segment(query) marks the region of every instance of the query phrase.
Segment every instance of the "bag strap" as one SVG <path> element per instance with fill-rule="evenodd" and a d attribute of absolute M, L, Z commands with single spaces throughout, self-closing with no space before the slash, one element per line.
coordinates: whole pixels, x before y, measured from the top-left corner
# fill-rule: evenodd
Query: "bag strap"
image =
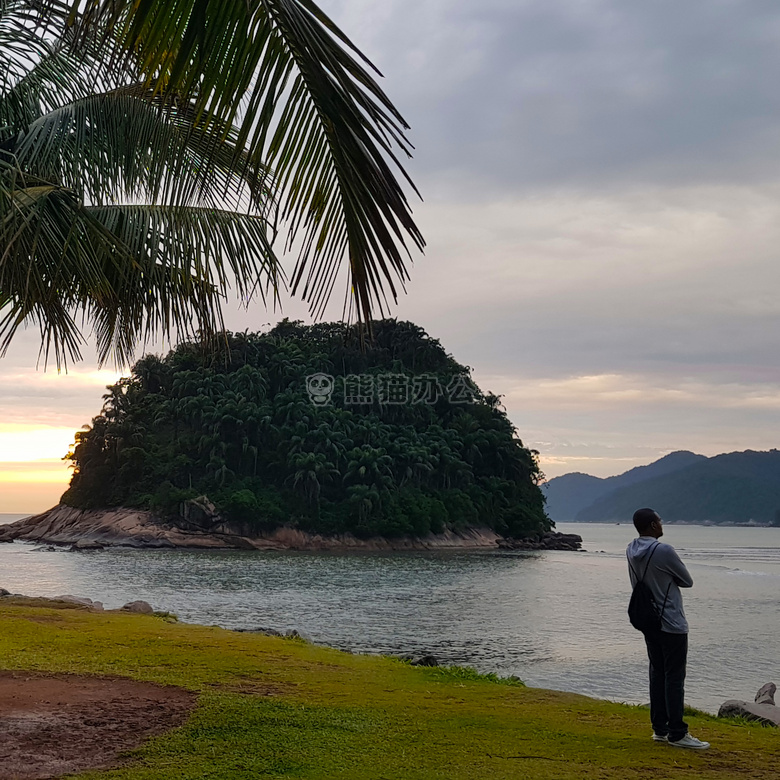
<path fill-rule="evenodd" d="M 672 581 L 670 581 L 669 585 L 668 585 L 664 600 L 661 611 L 659 617 L 663 619 L 663 616 L 668 597 L 669 592 L 671 587 Z"/>
<path fill-rule="evenodd" d="M 660 542 L 656 542 L 656 544 L 650 554 L 647 561 L 642 579 L 643 580 L 646 575 L 652 558 L 655 552 L 660 545 Z"/>
<path fill-rule="evenodd" d="M 637 576 L 637 573 L 633 566 L 632 566 L 630 557 L 628 556 L 628 552 L 626 553 L 629 566 L 632 571 L 637 578 L 637 582 L 643 581 L 648 569 L 651 560 L 655 552 L 660 544 L 660 542 L 656 542 L 656 545 L 654 545 L 646 564 L 644 572 L 641 579 Z M 667 597 L 668 595 L 668 589 L 667 591 Z"/>

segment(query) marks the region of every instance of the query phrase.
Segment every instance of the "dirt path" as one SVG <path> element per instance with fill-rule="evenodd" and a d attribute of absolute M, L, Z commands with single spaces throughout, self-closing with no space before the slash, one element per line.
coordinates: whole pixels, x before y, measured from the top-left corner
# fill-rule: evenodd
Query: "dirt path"
<path fill-rule="evenodd" d="M 119 763 L 118 753 L 138 746 L 150 737 L 181 725 L 195 705 L 196 695 L 179 688 L 159 686 L 120 678 L 101 678 L 0 671 L 0 780 L 41 780 L 88 769 L 112 766 Z"/>

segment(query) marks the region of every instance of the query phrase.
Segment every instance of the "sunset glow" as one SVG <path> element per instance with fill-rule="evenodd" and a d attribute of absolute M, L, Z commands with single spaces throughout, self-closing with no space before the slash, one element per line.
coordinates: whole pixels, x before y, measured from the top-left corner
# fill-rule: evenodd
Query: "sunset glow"
<path fill-rule="evenodd" d="M 58 460 L 66 455 L 70 446 L 73 442 L 75 432 L 73 428 L 34 427 L 20 424 L 0 424 L 0 462 L 26 462 L 44 460 Z"/>
<path fill-rule="evenodd" d="M 6 424 L 0 426 L 0 513 L 24 513 L 41 511 L 57 503 L 60 496 L 67 487 L 71 473 L 67 463 L 62 460 L 73 441 L 75 431 L 71 428 L 51 428 Z"/>

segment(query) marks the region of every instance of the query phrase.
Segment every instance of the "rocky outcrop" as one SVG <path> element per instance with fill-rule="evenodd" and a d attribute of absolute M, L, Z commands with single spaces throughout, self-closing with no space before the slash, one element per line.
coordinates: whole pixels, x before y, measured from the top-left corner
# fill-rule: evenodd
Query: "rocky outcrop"
<path fill-rule="evenodd" d="M 74 608 L 82 608 L 88 611 L 103 612 L 104 608 L 103 602 L 97 601 L 87 598 L 74 596 L 69 594 L 53 596 L 27 596 L 23 594 L 12 593 L 5 589 L 0 587 L 0 598 L 6 603 L 11 603 L 15 605 L 28 606 L 55 606 L 60 607 L 64 604 L 70 605 Z"/>
<path fill-rule="evenodd" d="M 397 659 L 408 663 L 412 666 L 437 667 L 440 665 L 437 657 L 431 654 L 416 655 L 412 654 L 403 654 L 401 655 L 395 656 Z"/>
<path fill-rule="evenodd" d="M 366 539 L 361 539 L 351 534 L 343 534 L 332 536 L 313 535 L 298 529 L 282 527 L 260 537 L 261 544 L 274 542 L 283 549 L 313 550 L 425 550 L 448 549 L 496 549 L 498 534 L 486 528 L 471 528 L 456 532 L 450 531 L 440 534 L 417 538 L 407 537 L 391 538 L 377 537 Z"/>
<path fill-rule="evenodd" d="M 503 539 L 488 528 L 470 528 L 417 538 L 410 537 L 361 539 L 351 534 L 325 536 L 290 527 L 280 527 L 272 531 L 258 534 L 244 524 L 232 524 L 224 519 L 210 500 L 205 496 L 185 502 L 182 506 L 180 517 L 173 521 L 166 521 L 147 511 L 122 508 L 103 510 L 86 510 L 60 505 L 41 514 L 28 517 L 6 526 L 0 526 L 0 541 L 22 540 L 71 546 L 74 551 L 100 550 L 111 545 L 142 548 L 260 549 L 265 550 L 416 550 L 459 549 L 557 550 L 573 551 L 581 549 L 582 539 L 579 535 L 548 532 L 538 539 L 529 540 Z"/>
<path fill-rule="evenodd" d="M 242 633 L 254 633 L 268 636 L 281 637 L 285 636 L 279 631 L 271 628 L 258 627 L 256 628 L 241 628 L 233 629 L 237 632 Z"/>
<path fill-rule="evenodd" d="M 62 601 L 83 606 L 96 611 L 103 611 L 104 609 L 103 603 L 99 601 L 94 601 L 88 598 L 74 596 L 70 594 L 55 596 L 50 599 L 53 601 Z"/>
<path fill-rule="evenodd" d="M 755 697 L 755 702 L 759 704 L 769 704 L 774 705 L 775 703 L 774 696 L 777 690 L 776 684 L 769 682 L 760 688 Z"/>
<path fill-rule="evenodd" d="M 297 528 L 283 527 L 261 534 L 250 534 L 245 527 L 233 526 L 220 517 L 213 505 L 204 497 L 184 504 L 182 518 L 174 523 L 160 519 L 151 512 L 131 509 L 86 510 L 60 505 L 41 514 L 25 518 L 7 526 L 0 526 L 0 535 L 13 539 L 71 546 L 80 550 L 114 546 L 124 546 L 140 548 L 171 548 L 297 550 L 381 550 L 496 549 L 499 538 L 495 532 L 485 528 L 472 528 L 419 538 L 381 538 L 361 539 L 349 534 L 326 536 L 308 533 Z"/>
<path fill-rule="evenodd" d="M 135 547 L 225 547 L 238 546 L 204 533 L 189 532 L 164 524 L 150 512 L 127 509 L 97 510 L 84 510 L 60 505 L 41 514 L 22 519 L 0 529 L 0 534 L 4 531 L 16 539 L 66 545 L 85 544 L 89 542 L 105 546 L 121 545 Z"/>
<path fill-rule="evenodd" d="M 197 498 L 188 500 L 181 505 L 180 518 L 176 523 L 181 529 L 210 532 L 220 529 L 218 528 L 225 523 L 216 507 L 206 495 Z"/>
<path fill-rule="evenodd" d="M 718 712 L 718 717 L 742 717 L 753 721 L 757 721 L 770 726 L 780 727 L 780 708 L 774 705 L 774 695 L 777 689 L 774 683 L 767 683 L 758 690 L 753 703 L 734 699 L 725 701 L 721 706 Z"/>
<path fill-rule="evenodd" d="M 71 550 L 74 551 L 86 551 L 103 550 L 104 546 L 98 542 L 81 538 L 72 545 Z"/>
<path fill-rule="evenodd" d="M 148 602 L 141 600 L 137 600 L 124 604 L 120 610 L 124 611 L 142 614 L 153 614 L 154 610 L 152 606 Z"/>
<path fill-rule="evenodd" d="M 568 534 L 553 532 L 547 532 L 539 540 L 502 539 L 498 541 L 499 548 L 510 550 L 553 550 L 576 551 L 581 549 L 582 541 L 582 537 L 576 534 Z"/>
<path fill-rule="evenodd" d="M 64 603 L 86 608 L 87 610 L 101 612 L 105 611 L 103 602 L 94 600 L 84 597 L 79 597 L 69 594 L 49 597 L 27 596 L 20 594 L 12 594 L 7 590 L 0 587 L 0 598 L 8 598 L 18 602 L 44 605 L 49 604 Z M 123 604 L 119 611 L 141 614 L 155 614 L 154 608 L 147 601 L 137 600 Z"/>

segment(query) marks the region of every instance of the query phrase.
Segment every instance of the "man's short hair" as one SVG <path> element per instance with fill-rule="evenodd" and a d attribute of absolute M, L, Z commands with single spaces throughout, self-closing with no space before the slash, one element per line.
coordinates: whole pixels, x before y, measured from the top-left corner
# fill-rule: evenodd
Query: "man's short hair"
<path fill-rule="evenodd" d="M 641 508 L 636 511 L 633 516 L 633 522 L 637 532 L 641 535 L 648 530 L 651 524 L 655 521 L 659 519 L 659 515 L 655 510 L 648 508 Z"/>

